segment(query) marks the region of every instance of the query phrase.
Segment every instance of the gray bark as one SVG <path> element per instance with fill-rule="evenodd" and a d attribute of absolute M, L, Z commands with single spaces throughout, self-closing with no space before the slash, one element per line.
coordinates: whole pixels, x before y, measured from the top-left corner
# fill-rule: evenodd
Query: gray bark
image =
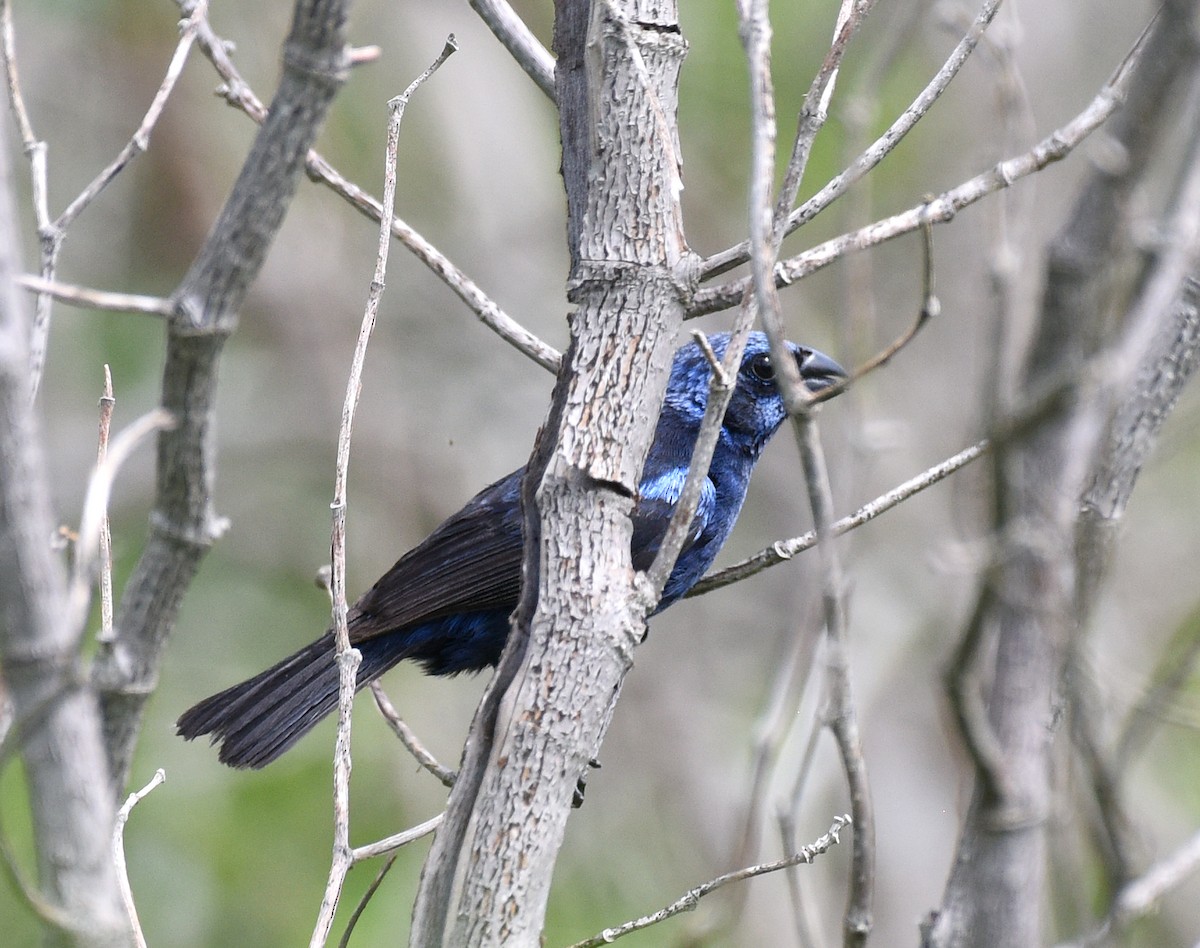
<path fill-rule="evenodd" d="M 1071 217 L 1052 247 L 1039 320 L 1022 375 L 1021 391 L 1030 398 L 1057 392 L 1042 410 L 1013 424 L 996 449 L 995 565 L 984 585 L 976 615 L 979 635 L 994 651 L 985 669 L 956 669 L 958 676 L 975 674 L 988 681 L 986 721 L 974 721 L 974 742 L 984 746 L 976 787 L 942 905 L 925 926 L 925 943 L 940 948 L 979 946 L 1017 948 L 1042 943 L 1047 820 L 1050 815 L 1053 754 L 1065 696 L 1063 682 L 1071 642 L 1086 614 L 1078 594 L 1087 575 L 1075 567 L 1081 497 L 1113 453 L 1104 449 L 1112 430 L 1109 405 L 1134 402 L 1147 374 L 1096 379 L 1087 369 L 1102 350 L 1125 343 L 1113 313 L 1120 269 L 1114 265 L 1128 249 L 1129 200 L 1169 126 L 1183 84 L 1194 77 L 1197 45 L 1192 25 L 1196 2 L 1165 3 L 1140 58 L 1127 103 L 1108 128 L 1127 159 L 1120 168 L 1096 169 L 1076 203 Z M 1177 318 L 1169 311 L 1151 315 L 1164 324 Z M 975 659 L 989 651 L 975 648 Z"/>
<path fill-rule="evenodd" d="M 114 793 L 125 786 L 147 699 L 156 687 L 159 667 L 183 597 L 205 554 L 224 527 L 212 506 L 212 486 L 215 475 L 215 396 L 219 361 L 224 341 L 235 328 L 238 311 L 280 225 L 304 167 L 305 159 L 348 69 L 345 29 L 349 0 L 297 0 L 291 29 L 284 46 L 281 84 L 230 196 L 197 259 L 173 295 L 177 312 L 169 321 L 161 404 L 178 420 L 175 428 L 159 435 L 156 496 L 147 544 L 121 599 L 114 639 L 99 651 L 92 680 L 102 697 L 105 733 Z"/>
<path fill-rule="evenodd" d="M 7 740 L 18 746 L 25 766 L 38 864 L 40 913 L 52 926 L 53 943 L 92 946 L 128 945 L 131 934 L 121 903 L 110 843 L 116 809 L 110 786 L 95 694 L 85 686 L 79 653 L 79 631 L 68 624 L 65 573 L 51 546 L 54 523 L 46 487 L 48 479 L 30 397 L 28 326 L 22 295 L 12 280 L 18 271 L 16 227 L 9 186 L 6 148 L 0 147 L 0 609 L 0 666 L 13 708 L 13 726 Z"/>
<path fill-rule="evenodd" d="M 643 638 L 649 603 L 630 564 L 630 512 L 664 390 L 675 337 L 694 283 L 695 261 L 685 245 L 678 203 L 679 162 L 675 131 L 677 77 L 685 50 L 673 2 L 587 4 L 562 1 L 557 5 L 555 45 L 572 268 L 569 291 L 576 308 L 570 318 L 572 341 L 524 487 L 526 530 L 525 584 L 508 648 L 473 725 L 459 780 L 423 873 L 414 914 L 412 944 L 537 946 L 553 870 L 578 780 L 600 746 L 635 645 Z"/>

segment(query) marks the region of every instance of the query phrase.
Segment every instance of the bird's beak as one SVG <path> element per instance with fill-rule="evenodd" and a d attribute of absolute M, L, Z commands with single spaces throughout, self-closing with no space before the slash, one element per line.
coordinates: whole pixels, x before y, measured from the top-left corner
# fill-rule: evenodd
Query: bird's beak
<path fill-rule="evenodd" d="M 802 349 L 797 357 L 801 376 L 810 392 L 816 393 L 835 384 L 847 377 L 847 373 L 841 365 L 828 356 L 816 350 Z"/>

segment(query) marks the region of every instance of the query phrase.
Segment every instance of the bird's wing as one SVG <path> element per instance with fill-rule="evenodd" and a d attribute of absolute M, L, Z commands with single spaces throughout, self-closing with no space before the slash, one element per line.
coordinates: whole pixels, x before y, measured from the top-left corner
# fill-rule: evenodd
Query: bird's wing
<path fill-rule="evenodd" d="M 357 642 L 395 630 L 454 614 L 515 608 L 519 596 L 522 553 L 522 539 L 519 491 L 523 468 L 486 488 L 433 531 L 422 543 L 407 553 L 362 596 L 350 611 L 351 640 Z"/>
<path fill-rule="evenodd" d="M 632 558 L 635 569 L 646 570 L 652 565 L 684 487 L 687 473 L 687 468 L 673 468 L 655 476 L 644 479 L 639 487 L 639 497 L 632 516 L 633 523 Z M 703 482 L 699 501 L 680 553 L 681 557 L 700 538 L 714 511 L 716 503 L 716 490 L 712 481 L 707 478 Z"/>

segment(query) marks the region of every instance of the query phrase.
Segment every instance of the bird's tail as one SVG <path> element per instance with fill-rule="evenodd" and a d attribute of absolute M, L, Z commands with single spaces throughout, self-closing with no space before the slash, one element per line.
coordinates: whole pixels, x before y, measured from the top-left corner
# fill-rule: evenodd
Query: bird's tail
<path fill-rule="evenodd" d="M 258 675 L 199 702 L 183 714 L 177 722 L 177 733 L 189 740 L 208 734 L 214 744 L 220 743 L 219 761 L 236 768 L 261 768 L 281 755 L 337 706 L 339 677 L 333 632 L 329 633 Z M 359 644 L 362 659 L 356 679 L 359 689 L 374 681 L 406 656 L 406 650 L 387 636 Z"/>

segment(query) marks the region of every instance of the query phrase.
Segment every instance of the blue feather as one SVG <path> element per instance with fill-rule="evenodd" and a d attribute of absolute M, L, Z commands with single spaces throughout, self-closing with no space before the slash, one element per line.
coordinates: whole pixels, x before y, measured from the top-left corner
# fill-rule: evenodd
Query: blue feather
<path fill-rule="evenodd" d="M 519 495 L 523 467 L 483 490 L 392 567 L 349 611 L 350 638 L 363 654 L 357 685 L 364 687 L 402 660 L 412 659 L 433 675 L 450 675 L 494 666 L 502 653 L 520 591 L 522 537 Z M 180 717 L 177 731 L 188 740 L 207 733 L 221 745 L 219 759 L 234 767 L 261 767 L 284 752 L 336 705 L 338 678 L 332 633 L 325 636 L 255 677 L 200 702 Z M 656 613 L 682 597 L 707 571 L 732 530 L 744 501 L 752 470 L 765 445 L 787 416 L 775 385 L 766 336 L 752 332 L 743 354 L 734 390 L 686 541 L 668 580 Z M 645 570 L 651 565 L 681 495 L 708 398 L 711 370 L 705 354 L 692 342 L 676 352 L 654 438 L 645 461 L 634 511 L 631 551 L 634 568 Z M 817 351 L 787 343 L 807 386 L 816 392 L 846 375 L 837 363 Z M 709 340 L 718 357 L 723 357 L 730 336 L 718 333 Z"/>

